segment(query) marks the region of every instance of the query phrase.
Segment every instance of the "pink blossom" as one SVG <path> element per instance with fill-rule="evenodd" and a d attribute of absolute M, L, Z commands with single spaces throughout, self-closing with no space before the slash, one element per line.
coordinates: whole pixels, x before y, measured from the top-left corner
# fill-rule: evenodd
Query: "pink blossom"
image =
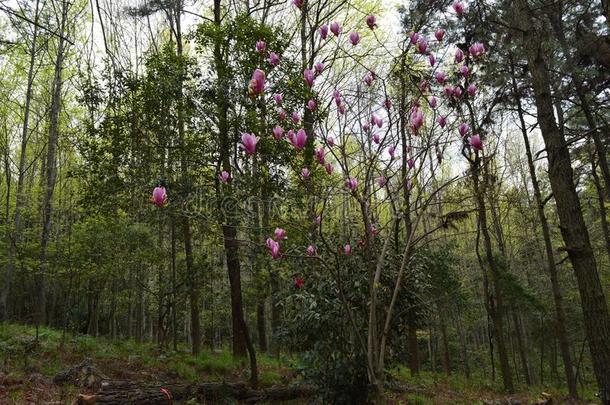
<path fill-rule="evenodd" d="M 462 123 L 458 126 L 458 130 L 460 134 L 460 136 L 464 137 L 469 131 L 470 129 L 469 125 L 466 123 Z"/>
<path fill-rule="evenodd" d="M 373 82 L 373 76 L 367 73 L 364 77 L 363 80 L 367 86 L 371 86 Z"/>
<path fill-rule="evenodd" d="M 299 129 L 296 135 L 296 137 L 292 131 L 292 136 L 289 135 L 288 139 L 296 149 L 300 150 L 304 148 L 306 144 L 307 140 L 307 135 L 304 129 Z"/>
<path fill-rule="evenodd" d="M 433 96 L 429 99 L 429 104 L 431 108 L 435 109 L 437 107 L 438 103 L 437 98 Z"/>
<path fill-rule="evenodd" d="M 335 144 L 334 138 L 331 136 L 330 136 L 326 138 L 326 143 L 327 143 L 329 147 L 333 147 Z"/>
<path fill-rule="evenodd" d="M 227 184 L 230 179 L 230 174 L 226 171 L 222 171 L 218 177 L 221 182 L 225 184 Z"/>
<path fill-rule="evenodd" d="M 455 53 L 455 61 L 456 63 L 460 63 L 463 61 L 464 57 L 464 52 L 459 48 L 458 47 Z"/>
<path fill-rule="evenodd" d="M 478 57 L 482 55 L 486 52 L 485 46 L 481 43 L 477 42 L 469 47 L 469 51 L 472 56 L 474 57 Z"/>
<path fill-rule="evenodd" d="M 450 86 L 445 86 L 443 90 L 443 93 L 445 97 L 450 98 L 453 94 L 453 88 Z"/>
<path fill-rule="evenodd" d="M 339 112 L 337 113 L 341 115 L 345 114 L 346 108 L 344 104 L 340 104 L 342 105 L 339 105 L 337 111 Z"/>
<path fill-rule="evenodd" d="M 455 1 L 452 6 L 456 14 L 460 17 L 462 17 L 464 13 L 464 4 L 460 1 Z"/>
<path fill-rule="evenodd" d="M 440 116 L 437 118 L 437 122 L 441 128 L 444 128 L 446 125 L 446 117 L 444 116 Z"/>
<path fill-rule="evenodd" d="M 319 32 L 322 39 L 324 40 L 327 38 L 329 29 L 328 25 L 325 24 L 321 26 Z"/>
<path fill-rule="evenodd" d="M 349 34 L 349 39 L 352 45 L 355 46 L 360 42 L 360 37 L 358 33 L 359 32 L 353 31 Z"/>
<path fill-rule="evenodd" d="M 280 244 L 274 240 L 270 238 L 269 237 L 266 241 L 266 245 L 267 247 L 270 251 L 273 259 L 279 259 L 281 255 L 280 250 Z"/>
<path fill-rule="evenodd" d="M 413 45 L 417 44 L 418 41 L 421 35 L 416 32 L 412 32 L 409 34 L 410 38 L 410 43 Z"/>
<path fill-rule="evenodd" d="M 435 33 L 435 37 L 439 42 L 442 41 L 445 35 L 445 30 L 443 30 L 442 28 L 438 28 Z"/>
<path fill-rule="evenodd" d="M 287 239 L 287 234 L 285 230 L 281 228 L 276 228 L 274 232 L 275 240 L 278 240 Z"/>
<path fill-rule="evenodd" d="M 259 138 L 251 134 L 247 133 L 242 133 L 241 139 L 242 147 L 246 152 L 247 154 L 252 155 L 256 152 L 256 146 L 259 140 Z"/>
<path fill-rule="evenodd" d="M 313 70 L 309 69 L 305 69 L 303 75 L 304 80 L 306 84 L 310 87 L 312 87 L 315 79 L 315 75 Z"/>
<path fill-rule="evenodd" d="M 284 133 L 284 129 L 281 126 L 277 125 L 273 128 L 273 135 L 276 140 L 278 140 L 282 139 Z"/>
<path fill-rule="evenodd" d="M 384 187 L 387 183 L 387 178 L 383 175 L 377 178 L 377 183 L 379 187 Z"/>
<path fill-rule="evenodd" d="M 310 99 L 307 104 L 307 108 L 312 111 L 316 109 L 317 105 L 315 101 L 316 100 Z"/>
<path fill-rule="evenodd" d="M 436 61 L 436 60 L 433 54 L 431 52 L 428 56 L 429 63 L 432 68 L 435 65 Z"/>
<path fill-rule="evenodd" d="M 472 147 L 476 150 L 480 150 L 479 151 L 483 149 L 483 146 L 482 141 L 479 135 L 474 135 L 469 138 L 469 142 Z"/>
<path fill-rule="evenodd" d="M 299 124 L 301 118 L 299 113 L 295 111 L 291 115 L 291 119 L 294 124 Z"/>
<path fill-rule="evenodd" d="M 301 172 L 301 176 L 306 180 L 308 180 L 310 177 L 311 173 L 309 169 L 307 168 L 302 168 Z"/>
<path fill-rule="evenodd" d="M 331 175 L 333 171 L 333 165 L 332 167 L 331 163 L 326 163 L 325 168 L 326 171 L 328 175 Z"/>
<path fill-rule="evenodd" d="M 384 102 L 384 107 L 388 110 L 390 110 L 392 106 L 392 102 L 390 98 L 386 98 Z"/>
<path fill-rule="evenodd" d="M 411 125 L 415 132 L 417 132 L 417 130 L 423 126 L 424 120 L 424 114 L 422 110 L 418 108 L 414 108 L 411 113 L 410 117 L 410 121 Z"/>
<path fill-rule="evenodd" d="M 322 220 L 321 216 L 317 216 L 314 220 L 314 223 L 319 226 L 320 225 Z"/>
<path fill-rule="evenodd" d="M 374 143 L 377 144 L 381 143 L 380 142 L 380 138 L 379 134 L 374 134 L 372 138 Z"/>
<path fill-rule="evenodd" d="M 309 245 L 307 248 L 306 252 L 308 256 L 315 256 L 316 254 L 316 249 L 313 245 Z"/>
<path fill-rule="evenodd" d="M 332 96 L 337 106 L 341 105 L 341 94 L 339 90 L 334 90 Z"/>
<path fill-rule="evenodd" d="M 461 87 L 459 86 L 455 86 L 453 89 L 452 94 L 454 98 L 458 99 L 461 97 L 462 93 L 463 92 Z"/>
<path fill-rule="evenodd" d="M 446 74 L 442 71 L 439 71 L 435 72 L 435 78 L 440 85 L 444 84 L 446 79 Z"/>
<path fill-rule="evenodd" d="M 373 15 L 368 15 L 366 18 L 366 23 L 368 27 L 372 30 L 376 28 L 377 26 L 376 21 L 376 17 Z"/>
<path fill-rule="evenodd" d="M 275 94 L 274 94 L 273 98 L 276 104 L 276 105 L 280 106 L 282 104 L 283 98 L 282 94 L 277 93 Z"/>
<path fill-rule="evenodd" d="M 154 188 L 151 199 L 151 202 L 158 207 L 163 207 L 167 202 L 167 196 L 165 187 L 161 186 L 159 186 Z"/>
<path fill-rule="evenodd" d="M 414 159 L 410 158 L 409 160 L 408 158 L 407 165 L 409 169 L 413 169 L 415 165 Z"/>
<path fill-rule="evenodd" d="M 320 75 L 323 71 L 325 66 L 324 65 L 322 62 L 317 62 L 316 64 L 315 62 L 314 68 L 317 75 Z"/>
<path fill-rule="evenodd" d="M 344 253 L 346 256 L 351 254 L 351 248 L 350 244 L 346 244 L 344 247 Z"/>
<path fill-rule="evenodd" d="M 391 158 L 394 159 L 395 157 L 395 147 L 393 146 L 391 146 L 388 148 L 388 152 Z"/>
<path fill-rule="evenodd" d="M 427 40 L 423 37 L 421 37 L 418 41 L 416 46 L 419 53 L 424 54 L 427 52 L 428 46 Z"/>
<path fill-rule="evenodd" d="M 266 44 L 264 41 L 260 40 L 258 40 L 255 45 L 255 48 L 257 52 L 262 54 L 265 52 L 266 48 Z"/>
<path fill-rule="evenodd" d="M 276 66 L 279 64 L 280 59 L 278 55 L 276 53 L 272 52 L 269 55 L 268 60 L 271 65 Z"/>
<path fill-rule="evenodd" d="M 341 28 L 340 24 L 337 22 L 332 22 L 330 28 L 331 32 L 336 36 L 340 36 L 338 35 L 340 34 L 342 29 Z"/>
<path fill-rule="evenodd" d="M 302 9 L 304 1 L 302 0 L 293 0 L 292 2 L 294 6 L 295 6 L 299 9 Z"/>
<path fill-rule="evenodd" d="M 316 159 L 320 164 L 324 165 L 325 163 L 325 152 L 323 147 L 321 147 L 315 149 L 315 155 Z"/>
<path fill-rule="evenodd" d="M 362 126 L 363 131 L 367 133 L 370 131 L 370 124 L 368 123 L 363 123 Z"/>
<path fill-rule="evenodd" d="M 278 117 L 280 121 L 283 121 L 287 119 L 286 113 L 283 109 L 279 109 L 278 112 Z"/>
<path fill-rule="evenodd" d="M 429 90 L 429 83 L 426 79 L 422 79 L 420 82 L 419 87 L 420 91 L 424 92 L 427 90 Z"/>
<path fill-rule="evenodd" d="M 470 84 L 467 89 L 468 94 L 472 97 L 474 97 L 477 91 L 477 89 L 475 85 L 474 84 Z"/>
<path fill-rule="evenodd" d="M 260 69 L 256 69 L 253 74 L 249 86 L 249 91 L 250 95 L 254 97 L 258 95 L 263 93 L 265 86 L 265 72 Z"/>
<path fill-rule="evenodd" d="M 371 122 L 379 128 L 381 128 L 383 125 L 383 119 L 375 114 L 373 114 L 372 117 Z"/>
<path fill-rule="evenodd" d="M 468 77 L 470 73 L 470 71 L 467 65 L 461 65 L 459 69 L 460 74 L 465 77 Z"/>
<path fill-rule="evenodd" d="M 346 187 L 352 191 L 354 191 L 356 190 L 358 186 L 358 182 L 356 178 L 352 177 L 346 181 Z"/>

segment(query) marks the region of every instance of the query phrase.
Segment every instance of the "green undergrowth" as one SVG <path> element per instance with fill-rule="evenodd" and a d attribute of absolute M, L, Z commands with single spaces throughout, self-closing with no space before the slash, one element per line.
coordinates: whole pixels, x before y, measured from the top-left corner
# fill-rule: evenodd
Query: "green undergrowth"
<path fill-rule="evenodd" d="M 35 372 L 50 377 L 67 368 L 88 359 L 106 375 L 111 378 L 133 378 L 171 380 L 187 382 L 208 381 L 243 381 L 249 378 L 249 364 L 247 359 L 234 359 L 228 349 L 204 350 L 195 357 L 185 347 L 178 350 L 160 350 L 157 345 L 149 343 L 137 343 L 133 340 L 113 340 L 101 337 L 69 334 L 64 337 L 61 331 L 48 328 L 39 328 L 36 341 L 36 329 L 30 326 L 15 324 L 0 324 L 0 368 L 5 374 L 24 375 Z M 293 376 L 288 358 L 277 359 L 257 352 L 260 384 L 266 386 L 290 382 Z"/>

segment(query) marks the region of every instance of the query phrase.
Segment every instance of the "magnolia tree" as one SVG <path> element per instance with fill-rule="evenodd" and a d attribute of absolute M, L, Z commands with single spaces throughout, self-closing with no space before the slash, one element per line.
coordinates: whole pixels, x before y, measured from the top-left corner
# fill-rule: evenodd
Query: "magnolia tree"
<path fill-rule="evenodd" d="M 476 161 L 484 151 L 483 139 L 473 131 L 474 125 L 461 118 L 465 109 L 477 95 L 476 79 L 478 62 L 486 52 L 483 44 L 475 43 L 465 50 L 446 42 L 443 19 L 407 34 L 400 42 L 392 46 L 377 33 L 377 21 L 374 15 L 363 15 L 361 21 L 367 32 L 344 28 L 338 21 L 321 22 L 311 43 L 325 52 L 311 52 L 321 57 L 303 70 L 302 79 L 305 87 L 303 104 L 294 101 L 289 105 L 304 105 L 314 117 L 312 130 L 306 130 L 301 118 L 306 112 L 284 110 L 287 95 L 269 88 L 281 89 L 283 57 L 261 40 L 252 45 L 252 51 L 260 54 L 261 65 L 253 71 L 246 90 L 253 103 L 265 106 L 263 132 L 245 131 L 240 135 L 241 163 L 256 159 L 261 143 L 286 143 L 294 150 L 286 164 L 292 171 L 295 186 L 304 188 L 311 202 L 306 225 L 300 232 L 312 240 L 305 244 L 295 243 L 304 238 L 291 238 L 280 224 L 268 235 L 264 246 L 273 260 L 286 261 L 307 258 L 334 277 L 337 287 L 337 295 L 352 326 L 356 344 L 366 359 L 367 380 L 373 397 L 382 396 L 387 346 L 403 279 L 408 272 L 415 249 L 444 224 L 442 219 L 431 215 L 431 208 L 443 188 L 463 178 L 448 166 L 461 153 L 470 161 Z M 356 265 L 351 256 L 359 256 L 358 265 L 365 268 L 368 282 L 367 309 L 355 309 L 347 298 L 342 282 L 343 267 Z M 358 211 L 355 237 L 334 232 L 330 224 L 332 208 L 347 195 Z M 389 288 L 390 300 L 382 305 L 378 297 L 384 271 L 388 269 L 390 248 L 398 248 L 398 268 Z M 467 11 L 462 2 L 454 2 L 447 18 L 460 20 Z M 293 279 L 295 289 L 306 289 L 308 276 L 304 271 Z M 154 203 L 161 207 L 166 201 L 165 190 L 156 189 L 153 198 Z M 349 60 L 352 68 L 346 73 L 333 68 L 337 60 Z M 361 50 L 365 42 L 378 51 L 374 57 L 364 57 Z M 219 171 L 218 180 L 225 184 L 233 180 L 227 171 Z M 314 160 L 306 158 L 307 146 L 313 144 Z M 303 1 L 294 0 L 294 6 L 303 13 Z M 366 328 L 360 328 L 357 319 L 365 319 Z M 437 224 L 422 223 L 436 217 Z"/>

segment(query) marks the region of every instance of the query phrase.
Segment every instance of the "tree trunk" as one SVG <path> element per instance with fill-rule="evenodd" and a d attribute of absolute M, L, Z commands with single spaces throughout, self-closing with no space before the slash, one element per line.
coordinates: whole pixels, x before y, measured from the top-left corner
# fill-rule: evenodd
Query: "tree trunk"
<path fill-rule="evenodd" d="M 46 162 L 46 185 L 42 205 L 42 228 L 40 252 L 40 268 L 36 278 L 36 300 L 34 314 L 35 325 L 43 325 L 46 321 L 46 275 L 48 268 L 47 251 L 50 233 L 53 207 L 53 198 L 57 173 L 57 151 L 59 132 L 59 119 L 61 108 L 61 94 L 63 82 L 62 76 L 65 53 L 65 41 L 64 36 L 68 14 L 69 2 L 62 0 L 62 12 L 57 51 L 54 69 L 54 77 L 52 85 L 52 97 L 50 109 L 50 118 Z"/>
<path fill-rule="evenodd" d="M 409 358 L 409 367 L 412 375 L 418 375 L 420 367 L 419 362 L 419 354 L 417 332 L 417 328 L 414 322 L 408 322 L 407 329 L 407 334 Z"/>
<path fill-rule="evenodd" d="M 563 362 L 566 379 L 570 394 L 573 398 L 577 398 L 577 389 L 576 380 L 574 376 L 572 358 L 570 352 L 570 348 L 565 325 L 565 314 L 563 306 L 563 302 L 554 255 L 549 226 L 544 209 L 544 201 L 542 197 L 529 141 L 524 117 L 524 113 L 521 102 L 521 97 L 517 85 L 513 61 L 511 59 L 512 83 L 514 96 L 526 153 L 529 171 L 533 188 L 538 216 L 542 230 L 545 248 L 547 263 L 547 269 L 549 273 L 555 308 L 555 331 L 560 344 L 560 349 Z"/>
<path fill-rule="evenodd" d="M 33 33 L 31 40 L 30 57 L 24 111 L 23 127 L 21 134 L 21 140 L 16 199 L 13 217 L 13 227 L 12 238 L 10 232 L 7 232 L 8 240 L 8 255 L 7 262 L 4 273 L 4 281 L 0 295 L 0 320 L 8 320 L 8 301 L 17 252 L 17 248 L 21 238 L 22 219 L 21 212 L 25 197 L 24 192 L 24 183 L 27 155 L 27 148 L 33 83 L 34 79 L 36 48 L 38 34 L 39 4 L 39 0 L 36 0 L 35 7 Z M 7 163 L 6 167 L 7 173 L 6 172 L 7 179 L 10 179 L 10 167 Z M 7 218 L 8 220 L 9 198 L 7 191 Z M 9 145 L 7 139 L 7 160 L 8 156 Z"/>
<path fill-rule="evenodd" d="M 523 340 L 523 332 L 518 315 L 514 307 L 511 313 L 514 326 L 517 343 L 517 347 L 524 377 L 527 386 L 532 386 L 532 381 L 527 359 L 527 355 L 525 346 Z"/>
<path fill-rule="evenodd" d="M 600 281 L 595 260 L 574 183 L 571 161 L 564 137 L 557 126 L 554 118 L 550 88 L 550 80 L 542 50 L 542 35 L 534 30 L 530 17 L 531 13 L 526 0 L 518 0 L 519 20 L 523 29 L 523 44 L 527 54 L 538 115 L 538 119 L 547 152 L 549 168 L 549 177 L 556 203 L 561 232 L 569 258 L 575 273 L 579 288 L 586 332 L 595 373 L 603 402 L 610 403 L 610 319 L 606 302 Z"/>

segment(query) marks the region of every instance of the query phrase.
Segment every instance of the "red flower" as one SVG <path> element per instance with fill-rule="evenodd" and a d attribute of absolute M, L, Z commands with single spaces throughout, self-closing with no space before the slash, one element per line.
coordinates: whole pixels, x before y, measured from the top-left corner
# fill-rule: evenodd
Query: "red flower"
<path fill-rule="evenodd" d="M 304 286 L 304 279 L 299 277 L 296 277 L 294 283 L 296 288 L 299 289 Z"/>

